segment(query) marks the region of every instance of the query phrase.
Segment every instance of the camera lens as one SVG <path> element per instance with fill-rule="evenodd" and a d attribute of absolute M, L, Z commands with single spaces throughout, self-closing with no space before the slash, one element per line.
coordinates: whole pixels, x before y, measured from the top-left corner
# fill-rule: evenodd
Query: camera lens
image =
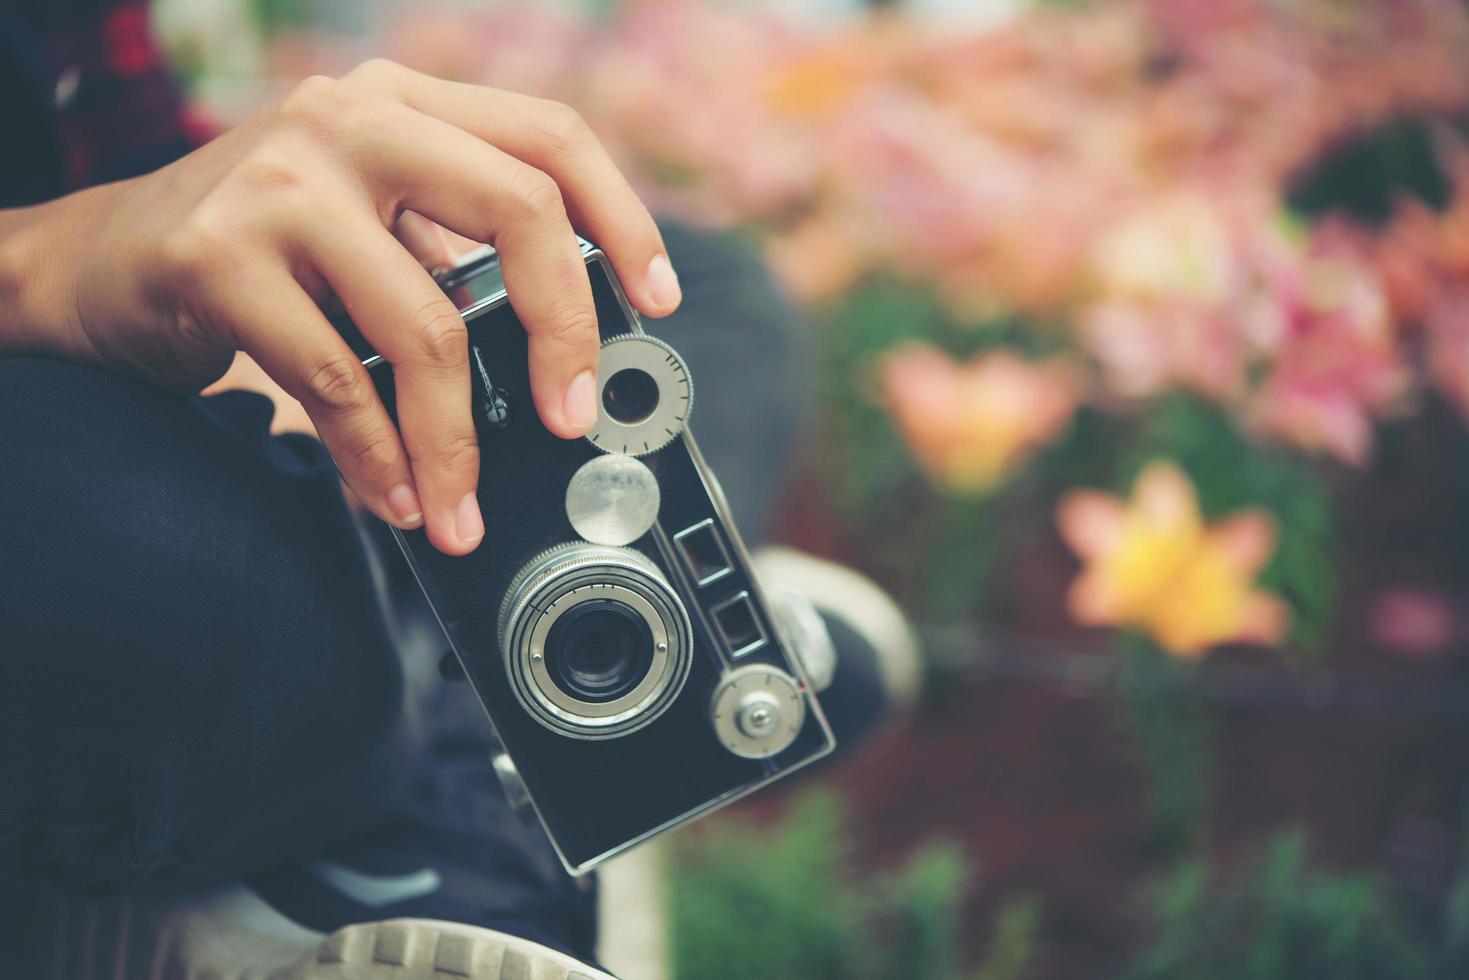
<path fill-rule="evenodd" d="M 637 368 L 625 368 L 612 375 L 607 381 L 603 390 L 603 406 L 609 417 L 625 425 L 635 425 L 649 418 L 658 407 L 659 395 L 657 382 L 647 372 Z"/>
<path fill-rule="evenodd" d="M 652 666 L 654 647 L 652 632 L 644 619 L 632 608 L 615 600 L 595 599 L 580 603 L 558 619 L 545 638 L 545 658 L 554 682 L 569 695 L 592 703 L 605 703 L 626 695 L 640 683 Z"/>
<path fill-rule="evenodd" d="M 534 720 L 560 734 L 583 739 L 616 738 L 649 724 L 661 715 L 678 696 L 689 674 L 693 648 L 692 625 L 680 599 L 652 558 L 632 549 L 573 541 L 551 549 L 530 560 L 514 577 L 502 600 L 499 621 L 501 651 L 513 694 Z"/>

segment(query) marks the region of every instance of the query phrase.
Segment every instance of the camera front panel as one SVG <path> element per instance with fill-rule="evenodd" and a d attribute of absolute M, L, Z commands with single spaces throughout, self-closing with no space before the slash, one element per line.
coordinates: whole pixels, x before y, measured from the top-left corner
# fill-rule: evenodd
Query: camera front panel
<path fill-rule="evenodd" d="M 552 682 L 619 708 L 617 698 L 632 699 L 610 735 L 580 735 L 574 726 L 555 727 L 557 706 L 528 698 L 544 689 L 550 666 L 502 649 L 506 593 L 526 591 L 517 575 L 547 550 L 581 541 L 568 514 L 568 487 L 582 466 L 606 454 L 588 439 L 562 440 L 542 427 L 531 397 L 525 332 L 502 294 L 497 265 L 491 258 L 441 282 L 465 313 L 476 363 L 492 383 L 504 424 L 479 426 L 481 465 L 478 494 L 487 530 L 481 546 L 466 557 L 449 557 L 434 549 L 422 530 L 398 533 L 403 549 L 565 864 L 578 872 L 642 838 L 722 804 L 830 751 L 834 742 L 798 663 L 771 618 L 717 484 L 687 431 L 637 458 L 657 479 L 657 517 L 650 530 L 625 545 L 655 571 L 628 561 L 628 594 L 582 603 L 575 616 L 560 616 L 534 643 L 562 634 L 626 645 L 651 623 L 663 643 L 684 642 L 673 692 L 638 717 L 634 692 L 620 688 L 616 676 L 561 665 Z M 799 699 L 790 744 L 769 756 L 752 758 L 732 751 L 732 677 L 770 684 L 757 665 L 771 666 L 794 681 L 793 689 L 769 688 L 782 698 Z M 603 340 L 642 332 L 600 252 L 591 251 L 587 262 Z M 370 372 L 388 410 L 397 418 L 390 366 L 369 357 Z M 762 719 L 761 692 L 751 692 L 741 724 Z M 631 384 L 620 397 L 637 405 L 648 394 Z M 649 584 L 658 576 L 677 598 L 671 603 Z M 540 673 L 541 687 L 512 672 Z M 602 411 L 612 410 L 610 389 Z"/>

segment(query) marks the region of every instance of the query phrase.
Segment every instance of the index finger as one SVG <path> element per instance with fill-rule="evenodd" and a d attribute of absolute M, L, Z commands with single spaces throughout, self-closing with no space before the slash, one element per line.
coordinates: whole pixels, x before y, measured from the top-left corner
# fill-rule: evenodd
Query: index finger
<path fill-rule="evenodd" d="M 506 91 L 438 79 L 386 61 L 370 61 L 356 69 L 347 77 L 463 130 L 549 175 L 560 186 L 570 221 L 605 250 L 631 302 L 643 313 L 657 317 L 673 312 L 681 302 L 681 291 L 660 233 L 652 217 L 595 135 L 575 111 L 564 104 Z"/>

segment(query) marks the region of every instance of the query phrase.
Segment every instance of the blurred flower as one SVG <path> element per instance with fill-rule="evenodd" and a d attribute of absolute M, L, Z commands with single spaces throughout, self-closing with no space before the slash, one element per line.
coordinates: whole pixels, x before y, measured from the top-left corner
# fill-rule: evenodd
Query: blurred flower
<path fill-rule="evenodd" d="M 808 302 L 825 301 L 840 295 L 854 284 L 864 271 L 860 264 L 860 252 L 855 243 L 860 240 L 860 230 L 843 228 L 829 216 L 814 216 L 784 232 L 773 234 L 766 243 L 765 256 L 772 270 L 796 298 Z"/>
<path fill-rule="evenodd" d="M 1469 287 L 1443 298 L 1435 305 L 1427 319 L 1428 360 L 1431 379 L 1438 389 L 1458 410 L 1465 418 L 1469 418 Z"/>
<path fill-rule="evenodd" d="M 1346 463 L 1364 465 L 1372 444 L 1372 418 L 1401 400 L 1410 380 L 1382 284 L 1360 257 L 1332 249 L 1328 239 L 1314 253 L 1270 271 L 1270 293 L 1276 314 L 1271 329 L 1259 338 L 1270 356 L 1270 370 L 1247 408 L 1254 424 L 1303 448 L 1328 452 Z"/>
<path fill-rule="evenodd" d="M 1454 603 L 1449 596 L 1438 591 L 1418 588 L 1395 588 L 1382 591 L 1372 599 L 1369 609 L 1369 627 L 1373 641 L 1393 653 L 1416 658 L 1428 658 L 1444 654 L 1461 635 L 1460 618 Z"/>
<path fill-rule="evenodd" d="M 930 347 L 913 342 L 883 356 L 879 374 L 884 401 L 921 466 L 938 485 L 963 493 L 985 492 L 1038 448 L 1053 439 L 1070 419 L 1077 400 L 1077 384 L 1070 367 L 1059 361 L 1033 362 L 1004 351 L 985 353 L 963 364 Z"/>
<path fill-rule="evenodd" d="M 1138 627 L 1175 655 L 1195 658 L 1212 646 L 1230 641 L 1278 645 L 1285 636 L 1291 616 L 1280 598 L 1255 588 L 1255 579 L 1275 548 L 1275 525 L 1267 513 L 1256 510 L 1238 512 L 1208 527 L 1203 523 L 1193 486 L 1183 472 L 1170 462 L 1155 461 L 1142 470 L 1127 501 L 1095 491 L 1073 491 L 1061 499 L 1057 519 L 1062 536 L 1083 562 L 1083 570 L 1073 584 L 1068 599 L 1070 612 L 1080 624 Z"/>
<path fill-rule="evenodd" d="M 1159 302 L 1218 303 L 1227 297 L 1239 278 L 1236 269 L 1239 259 L 1223 214 L 1201 194 L 1174 194 L 1143 202 L 1143 206 L 1127 214 L 1097 235 L 1091 260 L 1097 290 L 1106 296 L 1125 300 Z"/>
<path fill-rule="evenodd" d="M 1242 384 L 1246 353 L 1239 329 L 1220 311 L 1185 305 L 1104 302 L 1093 305 L 1081 315 L 1078 334 L 1103 367 L 1111 389 L 1131 399 L 1154 395 L 1178 384 L 1218 400 L 1235 393 Z"/>

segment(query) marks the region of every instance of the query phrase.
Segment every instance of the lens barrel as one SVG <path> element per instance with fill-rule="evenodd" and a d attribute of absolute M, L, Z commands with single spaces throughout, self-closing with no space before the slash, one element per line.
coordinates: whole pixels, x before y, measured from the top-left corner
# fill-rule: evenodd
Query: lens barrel
<path fill-rule="evenodd" d="M 659 569 L 646 556 L 630 549 L 578 542 L 561 545 L 533 558 L 515 577 L 502 602 L 499 621 L 502 653 L 515 695 L 525 709 L 543 725 L 562 734 L 587 740 L 623 736 L 651 722 L 668 707 L 686 682 L 692 654 L 692 628 L 685 608 Z"/>

